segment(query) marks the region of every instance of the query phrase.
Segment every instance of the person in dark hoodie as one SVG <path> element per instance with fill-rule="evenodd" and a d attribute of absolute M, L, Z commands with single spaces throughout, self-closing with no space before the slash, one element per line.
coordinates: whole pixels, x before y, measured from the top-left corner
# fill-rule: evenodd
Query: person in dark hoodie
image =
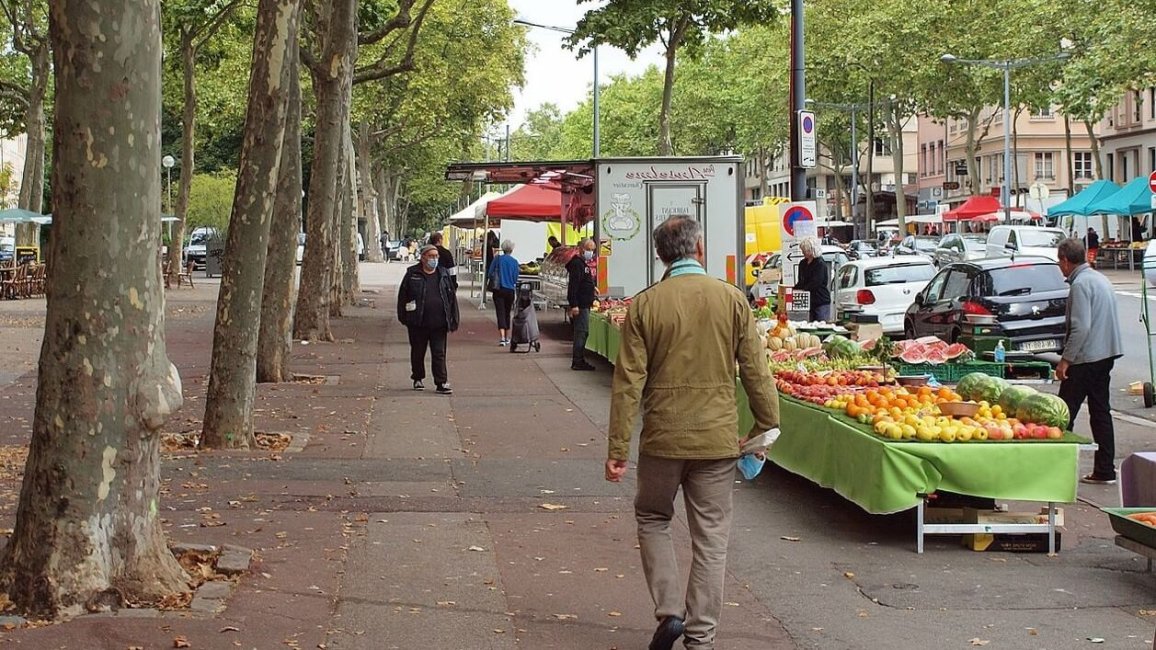
<path fill-rule="evenodd" d="M 407 327 L 411 352 L 411 376 L 414 391 L 424 390 L 426 349 L 430 350 L 432 370 L 437 394 L 452 394 L 446 364 L 448 333 L 457 330 L 459 323 L 459 314 L 454 279 L 444 268 L 439 267 L 439 251 L 435 245 L 426 245 L 421 250 L 418 263 L 408 268 L 399 288 L 397 308 L 399 321 Z"/>

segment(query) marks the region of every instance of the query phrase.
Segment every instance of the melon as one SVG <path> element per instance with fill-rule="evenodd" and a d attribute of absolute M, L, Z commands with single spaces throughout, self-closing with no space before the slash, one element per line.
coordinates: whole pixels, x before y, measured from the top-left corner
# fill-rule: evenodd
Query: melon
<path fill-rule="evenodd" d="M 1005 414 L 1010 417 L 1015 416 L 1021 403 L 1031 396 L 1038 394 L 1036 390 L 1027 386 L 1014 385 L 1010 386 L 1001 393 L 997 402 Z"/>
<path fill-rule="evenodd" d="M 775 351 L 779 350 L 783 348 L 783 340 L 777 336 L 770 336 L 767 340 L 767 346 L 770 350 Z"/>
<path fill-rule="evenodd" d="M 1056 395 L 1038 393 L 1028 396 L 1018 404 L 1015 416 L 1022 422 L 1027 422 L 1068 429 L 1070 422 L 1070 411 L 1065 401 Z"/>

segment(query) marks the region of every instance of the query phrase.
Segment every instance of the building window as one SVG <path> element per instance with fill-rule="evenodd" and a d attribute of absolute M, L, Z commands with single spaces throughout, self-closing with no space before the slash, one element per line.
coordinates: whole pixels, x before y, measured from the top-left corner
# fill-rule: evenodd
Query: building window
<path fill-rule="evenodd" d="M 936 158 L 935 162 L 937 173 L 942 175 L 945 171 L 944 166 L 947 153 L 945 148 L 945 144 L 943 140 L 938 140 L 938 148 L 939 154 Z"/>
<path fill-rule="evenodd" d="M 1073 172 L 1076 180 L 1089 180 L 1093 178 L 1093 161 L 1091 152 L 1073 152 Z M 1150 149 L 1150 152 L 1156 154 L 1156 149 Z"/>
<path fill-rule="evenodd" d="M 907 173 L 907 185 L 913 185 L 918 182 L 915 174 L 911 173 Z"/>
<path fill-rule="evenodd" d="M 1108 153 L 1106 156 L 1106 178 L 1114 181 L 1115 177 L 1114 154 Z"/>
<path fill-rule="evenodd" d="M 889 139 L 876 138 L 874 144 L 874 156 L 882 156 L 891 155 L 891 148 Z"/>
<path fill-rule="evenodd" d="M 926 144 L 921 144 L 921 154 L 919 169 L 921 176 L 928 176 L 928 148 Z"/>
<path fill-rule="evenodd" d="M 1142 121 L 1142 110 L 1143 98 L 1140 91 L 1133 91 L 1133 124 L 1140 124 Z"/>
<path fill-rule="evenodd" d="M 1035 179 L 1055 181 L 1054 156 L 1052 152 L 1037 152 L 1034 154 L 1035 166 Z"/>
<path fill-rule="evenodd" d="M 1050 119 L 1054 118 L 1054 113 L 1052 107 L 1048 106 L 1037 110 L 1032 113 L 1032 119 Z"/>
<path fill-rule="evenodd" d="M 1149 87 L 1149 115 L 1151 119 L 1156 119 L 1156 87 Z"/>
<path fill-rule="evenodd" d="M 1156 172 L 1156 147 L 1148 147 L 1149 169 L 1150 173 L 1152 172 Z"/>

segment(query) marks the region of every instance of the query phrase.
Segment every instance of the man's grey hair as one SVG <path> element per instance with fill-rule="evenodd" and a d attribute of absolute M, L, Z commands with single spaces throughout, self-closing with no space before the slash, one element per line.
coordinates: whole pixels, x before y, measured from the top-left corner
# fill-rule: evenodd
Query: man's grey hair
<path fill-rule="evenodd" d="M 1057 250 L 1059 259 L 1064 260 L 1072 264 L 1081 264 L 1087 261 L 1087 256 L 1085 246 L 1079 239 L 1071 238 L 1067 238 L 1060 242 Z"/>
<path fill-rule="evenodd" d="M 816 237 L 806 237 L 799 242 L 800 251 L 805 254 L 809 254 L 813 257 L 819 257 L 822 253 L 822 242 Z"/>
<path fill-rule="evenodd" d="M 514 249 L 514 243 L 509 239 L 505 239 L 501 244 L 501 249 L 506 255 L 511 254 Z"/>
<path fill-rule="evenodd" d="M 673 215 L 653 230 L 653 239 L 656 251 L 660 259 L 668 265 L 680 259 L 691 257 L 695 254 L 697 245 L 702 240 L 702 228 L 700 224 L 688 215 Z"/>
<path fill-rule="evenodd" d="M 588 238 L 584 238 L 579 242 L 578 247 L 579 250 L 585 250 L 588 244 L 592 244 L 595 243 L 593 238 L 586 237 Z"/>

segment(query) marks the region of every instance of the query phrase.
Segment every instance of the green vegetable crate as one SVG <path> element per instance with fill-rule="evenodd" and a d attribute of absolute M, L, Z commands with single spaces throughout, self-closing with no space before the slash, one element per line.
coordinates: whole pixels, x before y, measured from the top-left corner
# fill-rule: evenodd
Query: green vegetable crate
<path fill-rule="evenodd" d="M 977 361 L 960 363 L 928 364 L 930 363 L 914 364 L 900 363 L 895 365 L 899 375 L 905 376 L 912 375 L 932 375 L 940 383 L 955 383 L 965 375 L 975 372 L 980 372 L 995 377 L 1004 378 L 1005 364 Z"/>

